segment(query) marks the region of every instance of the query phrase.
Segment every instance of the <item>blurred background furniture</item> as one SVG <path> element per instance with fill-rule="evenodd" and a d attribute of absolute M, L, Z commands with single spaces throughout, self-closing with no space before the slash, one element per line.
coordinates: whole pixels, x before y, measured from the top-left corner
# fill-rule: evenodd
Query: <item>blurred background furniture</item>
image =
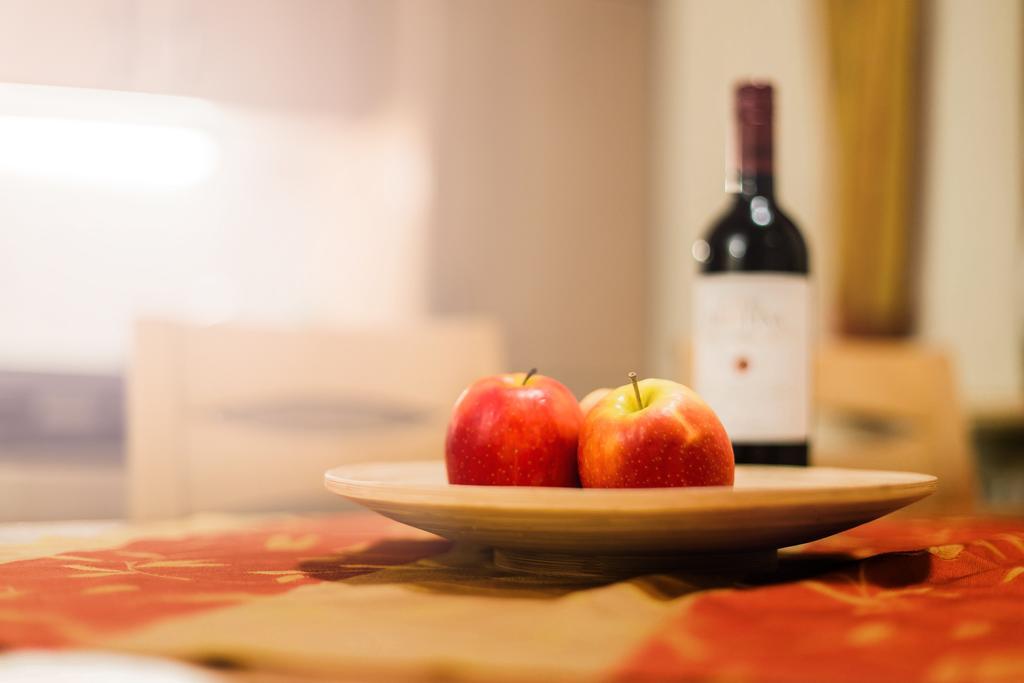
<path fill-rule="evenodd" d="M 974 447 L 978 455 L 980 484 L 987 508 L 992 512 L 1018 514 L 1024 509 L 1024 401 L 1019 398 L 1011 398 L 1005 400 L 988 402 L 972 406 L 969 413 Z"/>
<path fill-rule="evenodd" d="M 968 425 L 949 356 L 939 349 L 912 342 L 831 340 L 819 346 L 815 363 L 815 401 L 811 442 L 812 464 L 825 466 L 916 471 L 934 474 L 940 478 L 939 492 L 908 508 L 914 513 L 930 512 L 959 513 L 973 511 L 979 499 L 975 456 L 970 444 Z M 690 344 L 686 343 L 679 346 L 679 362 L 684 383 L 690 376 Z"/>
<path fill-rule="evenodd" d="M 813 445 L 814 463 L 821 465 L 919 471 L 939 476 L 939 488 L 935 495 L 913 506 L 913 512 L 965 513 L 973 510 L 978 499 L 976 461 L 970 445 L 967 422 L 950 359 L 944 351 L 916 343 L 899 341 L 840 341 L 823 345 L 819 350 L 816 363 L 816 387 L 817 429 Z"/>
<path fill-rule="evenodd" d="M 0 519 L 21 521 L 81 518 L 115 518 L 123 515 L 123 380 L 114 373 L 51 371 L 0 371 Z"/>
<path fill-rule="evenodd" d="M 503 368 L 502 347 L 497 325 L 485 320 L 439 321 L 395 329 L 336 330 L 295 327 L 279 329 L 229 325 L 205 326 L 147 319 L 137 324 L 128 383 L 128 491 L 130 515 L 136 518 L 174 517 L 198 511 L 310 510 L 337 508 L 337 500 L 321 488 L 323 471 L 340 463 L 376 459 L 440 458 L 452 403 L 468 382 Z"/>

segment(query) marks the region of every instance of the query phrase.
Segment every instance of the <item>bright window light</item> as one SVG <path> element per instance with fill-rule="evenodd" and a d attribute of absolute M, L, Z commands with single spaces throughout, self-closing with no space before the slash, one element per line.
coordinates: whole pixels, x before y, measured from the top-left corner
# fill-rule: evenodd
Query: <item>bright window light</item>
<path fill-rule="evenodd" d="M 135 93 L 3 84 L 0 92 L 0 172 L 28 178 L 123 188 L 172 189 L 196 185 L 209 177 L 218 165 L 219 151 L 217 142 L 208 132 L 193 124 L 197 112 L 204 113 L 203 101 Z"/>
<path fill-rule="evenodd" d="M 118 123 L 52 118 L 0 117 L 0 170 L 23 176 L 65 181 L 160 188 L 172 188 L 193 185 L 207 178 L 216 165 L 217 148 L 208 135 L 194 129 L 157 125 Z"/>

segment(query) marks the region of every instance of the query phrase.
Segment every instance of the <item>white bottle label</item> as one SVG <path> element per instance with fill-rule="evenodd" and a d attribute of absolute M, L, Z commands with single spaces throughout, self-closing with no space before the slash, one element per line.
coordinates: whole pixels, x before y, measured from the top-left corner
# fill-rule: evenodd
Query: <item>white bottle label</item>
<path fill-rule="evenodd" d="M 693 367 L 694 388 L 718 415 L 733 443 L 792 443 L 806 440 L 808 433 L 810 389 L 810 317 L 811 301 L 808 277 L 797 274 L 765 273 L 722 273 L 699 275 L 695 289 Z"/>

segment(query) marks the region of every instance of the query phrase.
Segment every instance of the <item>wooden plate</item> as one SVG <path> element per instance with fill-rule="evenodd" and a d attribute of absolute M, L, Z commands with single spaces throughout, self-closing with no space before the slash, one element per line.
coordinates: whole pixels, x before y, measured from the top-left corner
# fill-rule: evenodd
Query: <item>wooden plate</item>
<path fill-rule="evenodd" d="M 781 548 L 816 540 L 873 520 L 929 495 L 936 489 L 936 477 L 918 473 L 830 468 L 738 465 L 734 487 L 631 489 L 590 489 L 464 486 L 448 484 L 443 461 L 354 464 L 335 468 L 324 474 L 327 489 L 397 521 L 452 539 L 496 547 L 498 563 L 517 569 L 552 571 L 603 566 L 601 573 L 640 567 L 659 569 L 692 564 L 712 568 L 742 556 L 747 564 L 765 564 Z"/>

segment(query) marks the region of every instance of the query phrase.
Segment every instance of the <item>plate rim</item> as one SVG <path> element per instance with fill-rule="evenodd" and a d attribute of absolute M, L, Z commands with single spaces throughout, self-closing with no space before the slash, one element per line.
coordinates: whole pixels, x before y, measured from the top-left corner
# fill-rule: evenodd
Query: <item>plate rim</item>
<path fill-rule="evenodd" d="M 324 486 L 330 492 L 358 502 L 399 502 L 404 505 L 454 509 L 504 510 L 601 511 L 609 512 L 620 510 L 633 513 L 707 509 L 724 511 L 782 504 L 778 497 L 786 497 L 785 505 L 811 505 L 900 500 L 917 500 L 932 494 L 938 486 L 938 476 L 918 472 L 830 467 L 810 467 L 763 465 L 736 465 L 743 469 L 781 467 L 794 471 L 807 471 L 855 472 L 862 475 L 896 477 L 903 480 L 874 484 L 866 483 L 847 485 L 757 487 L 736 489 L 732 487 L 669 487 L 633 489 L 458 485 L 457 493 L 436 484 L 397 482 L 352 478 L 351 471 L 360 468 L 443 467 L 444 460 L 409 460 L 356 462 L 337 466 L 324 472 Z"/>

